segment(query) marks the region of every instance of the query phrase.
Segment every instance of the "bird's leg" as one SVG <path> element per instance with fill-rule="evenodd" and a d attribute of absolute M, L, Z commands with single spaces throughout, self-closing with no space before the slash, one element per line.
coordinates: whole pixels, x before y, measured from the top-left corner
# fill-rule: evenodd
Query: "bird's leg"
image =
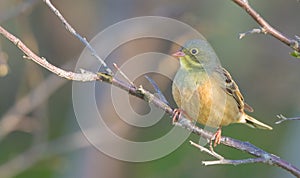
<path fill-rule="evenodd" d="M 183 113 L 188 119 L 192 120 L 192 119 L 183 109 L 177 108 L 175 110 L 174 108 L 172 120 L 172 124 L 176 124 L 174 123 L 178 122 L 178 118 L 180 118 Z"/>
<path fill-rule="evenodd" d="M 214 147 L 215 147 L 219 144 L 221 143 L 221 127 L 219 127 L 215 134 L 213 136 L 210 141 L 210 145 L 212 148 L 212 142 L 214 139 Z"/>
<path fill-rule="evenodd" d="M 178 123 L 178 118 L 180 118 L 183 111 L 182 109 L 177 108 L 173 110 L 172 124 L 174 125 L 177 121 Z"/>

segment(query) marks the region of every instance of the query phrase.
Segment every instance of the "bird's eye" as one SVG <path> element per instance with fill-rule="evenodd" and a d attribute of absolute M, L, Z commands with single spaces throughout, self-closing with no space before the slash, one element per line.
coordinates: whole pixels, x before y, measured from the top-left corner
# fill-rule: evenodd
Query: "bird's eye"
<path fill-rule="evenodd" d="M 198 54 L 199 50 L 196 48 L 192 48 L 190 51 L 191 54 L 194 55 Z"/>

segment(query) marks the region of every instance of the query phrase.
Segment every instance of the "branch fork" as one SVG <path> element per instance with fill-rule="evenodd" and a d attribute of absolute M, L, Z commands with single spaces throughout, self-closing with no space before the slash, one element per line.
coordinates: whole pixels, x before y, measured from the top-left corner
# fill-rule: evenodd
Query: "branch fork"
<path fill-rule="evenodd" d="M 106 63 L 98 56 L 92 46 L 71 27 L 55 7 L 51 4 L 50 0 L 43 0 L 59 18 L 69 32 L 78 38 L 82 43 L 86 45 L 91 52 L 106 68 L 106 72 L 94 73 L 81 69 L 79 73 L 64 70 L 48 63 L 46 59 L 38 56 L 34 53 L 23 43 L 16 37 L 0 26 L 0 34 L 16 45 L 26 56 L 25 58 L 29 59 L 55 74 L 63 78 L 74 81 L 80 81 L 84 82 L 91 81 L 100 81 L 108 83 L 121 89 L 136 97 L 140 98 L 151 104 L 152 104 L 161 109 L 171 116 L 174 111 L 168 104 L 145 89 L 141 86 L 137 88 L 131 82 L 127 83 L 114 78 L 111 69 L 107 67 Z M 214 161 L 203 161 L 203 165 L 229 164 L 236 165 L 248 163 L 257 163 L 259 162 L 271 165 L 276 165 L 288 171 L 294 175 L 300 178 L 300 170 L 291 164 L 281 159 L 277 156 L 267 152 L 247 142 L 243 142 L 232 138 L 222 136 L 221 140 L 221 144 L 243 151 L 256 157 L 242 160 L 229 160 L 215 152 L 193 142 L 190 143 L 196 147 L 214 157 L 218 159 Z M 232 0 L 242 7 L 251 16 L 259 23 L 266 33 L 270 34 L 284 43 L 290 46 L 292 40 L 284 36 L 273 28 L 264 20 L 251 8 L 246 0 Z M 176 125 L 188 130 L 208 140 L 213 137 L 213 133 L 200 128 L 182 115 L 180 115 Z M 299 43 L 297 42 L 293 47 L 296 51 L 300 52 Z"/>

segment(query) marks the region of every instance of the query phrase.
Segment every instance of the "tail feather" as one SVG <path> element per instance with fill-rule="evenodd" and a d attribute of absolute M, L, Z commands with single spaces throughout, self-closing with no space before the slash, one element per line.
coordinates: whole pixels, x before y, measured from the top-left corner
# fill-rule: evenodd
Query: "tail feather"
<path fill-rule="evenodd" d="M 272 130 L 273 128 L 261 122 L 246 114 L 244 114 L 245 123 L 249 126 L 255 128 L 263 129 Z"/>

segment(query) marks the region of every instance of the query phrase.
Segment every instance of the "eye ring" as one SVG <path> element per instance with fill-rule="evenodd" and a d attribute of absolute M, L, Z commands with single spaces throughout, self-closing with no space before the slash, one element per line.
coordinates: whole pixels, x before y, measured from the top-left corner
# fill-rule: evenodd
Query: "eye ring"
<path fill-rule="evenodd" d="M 196 48 L 192 48 L 190 51 L 191 54 L 194 55 L 198 54 L 199 52 L 200 51 Z"/>

